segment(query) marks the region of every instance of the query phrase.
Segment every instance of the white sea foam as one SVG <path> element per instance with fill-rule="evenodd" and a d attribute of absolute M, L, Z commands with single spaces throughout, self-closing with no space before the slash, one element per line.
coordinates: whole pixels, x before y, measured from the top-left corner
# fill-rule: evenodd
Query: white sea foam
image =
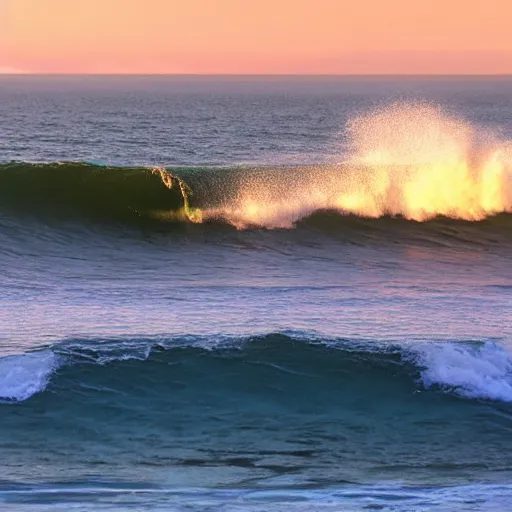
<path fill-rule="evenodd" d="M 503 347 L 494 343 L 488 342 L 481 345 L 442 343 L 423 344 L 415 349 L 415 361 L 422 366 L 421 377 L 423 383 L 427 388 L 436 385 L 454 390 L 459 394 L 466 397 L 499 400 L 512 403 L 512 354 Z"/>
<path fill-rule="evenodd" d="M 0 400 L 22 401 L 45 389 L 53 371 L 58 365 L 58 356 L 49 350 L 43 351 L 11 356 L 0 358 Z"/>

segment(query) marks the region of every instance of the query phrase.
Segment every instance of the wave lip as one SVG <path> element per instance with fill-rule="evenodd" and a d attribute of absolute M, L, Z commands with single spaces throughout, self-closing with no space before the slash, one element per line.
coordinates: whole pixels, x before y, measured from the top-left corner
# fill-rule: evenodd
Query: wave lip
<path fill-rule="evenodd" d="M 50 350 L 43 351 L 10 356 L 0 358 L 0 401 L 15 402 L 21 402 L 44 390 L 48 384 L 51 375 L 58 365 L 58 356 Z"/>

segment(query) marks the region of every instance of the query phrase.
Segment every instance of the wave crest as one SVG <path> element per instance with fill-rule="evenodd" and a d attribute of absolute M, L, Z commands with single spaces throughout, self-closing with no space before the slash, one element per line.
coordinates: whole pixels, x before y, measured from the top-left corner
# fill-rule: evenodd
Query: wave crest
<path fill-rule="evenodd" d="M 199 223 L 214 220 L 230 223 L 236 227 L 290 228 L 313 213 L 327 210 L 369 218 L 397 216 L 416 221 L 424 221 L 440 216 L 471 221 L 481 220 L 493 215 L 512 212 L 512 143 L 430 104 L 401 102 L 353 119 L 345 127 L 351 152 L 343 164 L 287 167 L 182 168 L 166 169 L 105 167 L 83 163 L 45 164 L 11 163 L 0 167 L 0 208 L 55 214 L 65 217 L 70 214 L 129 222 L 143 220 Z"/>
<path fill-rule="evenodd" d="M 416 363 L 424 367 L 421 373 L 421 380 L 426 389 L 436 385 L 448 390 L 452 389 L 464 397 L 497 400 L 505 402 L 512 402 L 512 358 L 510 353 L 501 346 L 489 342 L 479 346 L 471 346 L 460 344 L 426 344 L 418 349 Z"/>
<path fill-rule="evenodd" d="M 45 389 L 52 374 L 58 365 L 58 356 L 50 350 L 45 351 L 29 353 L 4 357 L 0 359 L 0 401 L 5 401 L 14 402 L 23 401 Z"/>

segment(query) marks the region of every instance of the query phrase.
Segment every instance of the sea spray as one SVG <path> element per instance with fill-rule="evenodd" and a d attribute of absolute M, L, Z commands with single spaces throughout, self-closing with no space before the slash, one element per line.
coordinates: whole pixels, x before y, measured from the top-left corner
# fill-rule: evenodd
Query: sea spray
<path fill-rule="evenodd" d="M 480 220 L 495 214 L 512 211 L 512 145 L 510 141 L 502 140 L 489 131 L 443 111 L 440 107 L 424 103 L 397 103 L 349 120 L 346 127 L 349 141 L 349 154 L 342 165 L 305 168 L 288 171 L 288 175 L 249 174 L 229 200 L 219 208 L 205 212 L 205 217 L 221 217 L 241 228 L 256 225 L 272 228 L 285 228 L 318 210 L 333 210 L 367 217 L 400 216 L 417 221 L 424 221 L 439 216 L 468 220 Z"/>

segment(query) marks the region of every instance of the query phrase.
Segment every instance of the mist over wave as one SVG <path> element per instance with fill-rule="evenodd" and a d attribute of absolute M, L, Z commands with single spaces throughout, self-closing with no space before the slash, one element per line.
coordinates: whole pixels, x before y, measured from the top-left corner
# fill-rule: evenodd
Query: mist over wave
<path fill-rule="evenodd" d="M 299 221 L 317 212 L 326 210 L 368 218 L 397 216 L 416 221 L 426 221 L 439 216 L 475 222 L 497 214 L 512 212 L 512 143 L 487 130 L 474 125 L 427 103 L 397 103 L 351 119 L 346 126 L 350 150 L 343 162 L 336 165 L 176 168 L 122 168 L 83 163 L 32 164 L 15 162 L 2 165 L 0 171 L 0 208 L 27 209 L 39 215 L 50 212 L 57 215 L 83 215 L 127 221 L 189 222 L 222 221 L 241 229 L 250 227 L 291 228 Z"/>
<path fill-rule="evenodd" d="M 440 107 L 426 103 L 397 103 L 351 119 L 346 126 L 350 150 L 344 165 L 298 170 L 291 176 L 249 176 L 241 184 L 234 197 L 220 208 L 205 212 L 205 217 L 221 217 L 242 228 L 252 224 L 273 228 L 286 227 L 318 210 L 330 209 L 365 217 L 400 216 L 417 221 L 424 221 L 439 216 L 468 220 L 480 220 L 494 214 L 512 211 L 512 144 L 497 135 L 446 112 Z"/>

